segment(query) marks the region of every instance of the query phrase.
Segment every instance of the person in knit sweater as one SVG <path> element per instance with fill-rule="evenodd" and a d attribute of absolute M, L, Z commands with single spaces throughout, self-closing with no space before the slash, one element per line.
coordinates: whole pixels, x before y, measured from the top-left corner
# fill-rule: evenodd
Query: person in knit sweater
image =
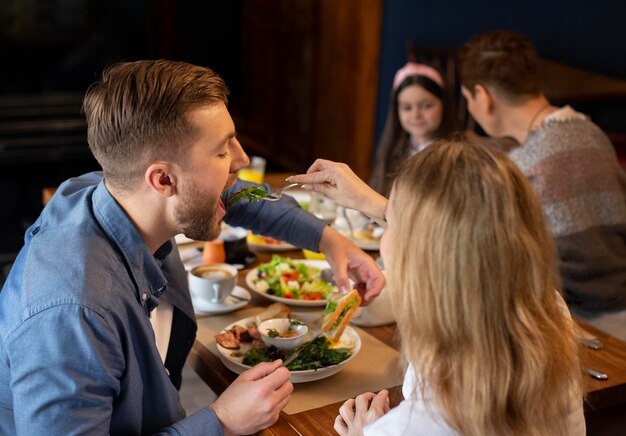
<path fill-rule="evenodd" d="M 488 135 L 495 137 L 514 137 L 520 145 L 509 151 L 509 155 L 535 187 L 543 203 L 543 208 L 558 249 L 561 277 L 568 305 L 573 313 L 601 329 L 626 341 L 626 176 L 619 164 L 610 140 L 589 118 L 568 106 L 559 108 L 550 104 L 543 92 L 536 52 L 528 39 L 519 33 L 503 30 L 497 30 L 475 36 L 466 44 L 461 57 L 461 73 L 462 91 L 467 100 L 469 112 Z"/>

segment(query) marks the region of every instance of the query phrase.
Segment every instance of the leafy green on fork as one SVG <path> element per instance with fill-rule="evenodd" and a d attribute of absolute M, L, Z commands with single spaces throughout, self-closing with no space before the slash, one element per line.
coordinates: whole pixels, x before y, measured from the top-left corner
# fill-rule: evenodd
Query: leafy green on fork
<path fill-rule="evenodd" d="M 256 186 L 252 186 L 243 189 L 239 191 L 229 198 L 225 206 L 227 210 L 237 201 L 240 199 L 246 199 L 250 202 L 255 200 L 259 200 L 268 196 L 268 192 L 261 187 Z"/>

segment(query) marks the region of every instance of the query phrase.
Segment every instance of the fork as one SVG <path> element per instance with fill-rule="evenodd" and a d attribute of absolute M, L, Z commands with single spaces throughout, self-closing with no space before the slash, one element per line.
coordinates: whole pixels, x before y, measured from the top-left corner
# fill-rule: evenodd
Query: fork
<path fill-rule="evenodd" d="M 301 183 L 293 183 L 286 186 L 279 191 L 275 191 L 271 193 L 270 193 L 265 197 L 261 198 L 261 200 L 272 201 L 277 201 L 281 199 L 286 191 L 293 188 L 303 186 L 303 184 Z"/>

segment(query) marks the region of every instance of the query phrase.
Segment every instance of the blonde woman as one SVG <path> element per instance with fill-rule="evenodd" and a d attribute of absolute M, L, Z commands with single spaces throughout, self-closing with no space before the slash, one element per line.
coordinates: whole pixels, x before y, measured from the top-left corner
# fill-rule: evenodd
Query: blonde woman
<path fill-rule="evenodd" d="M 403 356 L 408 363 L 403 388 L 404 401 L 389 412 L 387 392 L 367 393 L 345 403 L 340 409 L 334 428 L 342 435 L 398 435 L 413 434 L 438 435 L 585 435 L 585 426 L 582 405 L 583 393 L 579 358 L 573 323 L 557 290 L 559 286 L 554 247 L 545 223 L 538 198 L 526 179 L 507 156 L 478 144 L 459 140 L 439 143 L 410 158 L 396 177 L 388 204 L 377 194 L 368 192 L 346 165 L 317 160 L 308 174 L 295 177 L 341 202 L 345 199 L 354 204 L 366 204 L 374 219 L 389 223 L 381 244 L 381 252 L 388 274 L 388 289 L 392 294 Z"/>

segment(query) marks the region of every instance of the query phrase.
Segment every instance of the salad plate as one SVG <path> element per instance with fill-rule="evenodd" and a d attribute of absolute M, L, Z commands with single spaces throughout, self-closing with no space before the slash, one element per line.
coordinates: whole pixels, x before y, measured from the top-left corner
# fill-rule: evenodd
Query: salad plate
<path fill-rule="evenodd" d="M 277 251 L 275 252 L 296 250 L 298 248 L 293 245 L 283 241 L 277 240 L 273 238 L 265 236 L 257 235 L 249 232 L 247 238 L 247 243 L 248 247 L 252 250 L 259 251 Z"/>
<path fill-rule="evenodd" d="M 343 369 L 347 363 L 357 355 L 361 347 L 361 340 L 357 331 L 351 327 L 347 326 L 338 343 L 331 345 L 331 348 L 348 348 L 351 352 L 350 356 L 346 359 L 334 365 L 316 369 L 296 370 L 291 370 L 291 383 L 303 383 L 330 377 Z M 251 344 L 247 343 L 240 343 L 240 349 L 235 350 L 225 348 L 216 343 L 220 359 L 229 370 L 239 374 L 251 368 L 252 367 L 243 363 L 243 355 L 251 348 Z M 252 316 L 235 322 L 225 327 L 223 331 L 229 330 L 236 325 L 246 328 L 255 322 L 256 317 Z M 294 314 L 294 316 L 306 322 L 306 314 Z M 309 340 L 313 339 L 315 332 L 309 331 L 310 338 Z"/>
<path fill-rule="evenodd" d="M 294 306 L 322 307 L 326 305 L 326 298 L 324 294 L 319 299 L 309 299 L 297 298 L 307 292 L 306 290 L 298 292 L 286 293 L 280 291 L 283 291 L 294 282 L 298 282 L 302 289 L 304 282 L 308 282 L 312 287 L 313 292 L 319 286 L 322 290 L 322 294 L 332 292 L 333 287 L 319 278 L 321 270 L 331 268 L 327 261 L 319 260 L 305 260 L 285 258 L 275 255 L 270 263 L 264 264 L 249 271 L 246 275 L 245 280 L 248 287 L 254 292 L 275 301 Z M 296 271 L 292 268 L 288 268 L 283 264 L 295 264 L 297 268 L 304 269 L 314 280 L 305 280 L 302 274 Z M 264 270 L 269 274 L 274 274 L 275 279 L 268 278 L 263 278 L 259 276 L 259 269 Z M 308 284 L 305 288 L 309 288 Z"/>

